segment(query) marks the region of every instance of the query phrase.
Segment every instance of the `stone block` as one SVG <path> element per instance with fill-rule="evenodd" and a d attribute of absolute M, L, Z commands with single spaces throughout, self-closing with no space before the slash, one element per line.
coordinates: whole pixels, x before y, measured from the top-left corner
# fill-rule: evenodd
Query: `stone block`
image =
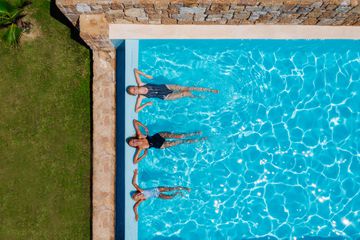
<path fill-rule="evenodd" d="M 232 25 L 236 25 L 240 24 L 241 20 L 239 19 L 232 19 L 228 20 L 227 24 Z"/>
<path fill-rule="evenodd" d="M 335 11 L 338 12 L 342 13 L 346 13 L 352 9 L 354 7 L 348 6 L 340 6 L 338 7 L 337 7 Z"/>
<path fill-rule="evenodd" d="M 139 8 L 131 8 L 129 9 L 125 9 L 125 15 L 129 17 L 138 17 L 142 18 L 140 17 L 145 17 L 146 15 L 145 11 L 143 10 L 145 9 Z"/>
<path fill-rule="evenodd" d="M 91 8 L 88 4 L 82 3 L 78 3 L 77 5 L 76 3 L 76 8 L 77 12 L 82 13 L 89 13 L 91 12 Z"/>
<path fill-rule="evenodd" d="M 204 21 L 207 15 L 203 14 L 195 14 L 194 17 L 194 21 L 200 22 L 198 21 Z"/>
<path fill-rule="evenodd" d="M 147 18 L 136 18 L 136 22 L 142 24 L 148 24 L 149 23 L 149 19 Z"/>
<path fill-rule="evenodd" d="M 179 24 L 186 25 L 193 24 L 193 20 L 178 20 L 177 24 L 178 23 Z"/>
<path fill-rule="evenodd" d="M 337 18 L 336 21 L 331 25 L 342 25 L 345 19 L 346 18 Z"/>
<path fill-rule="evenodd" d="M 309 13 L 308 16 L 311 18 L 316 18 L 322 15 L 322 14 L 324 12 L 319 9 L 315 9 Z"/>
<path fill-rule="evenodd" d="M 323 18 L 331 18 L 335 16 L 336 14 L 336 12 L 334 11 L 326 11 L 322 13 L 320 17 Z"/>
<path fill-rule="evenodd" d="M 220 14 L 210 14 L 206 17 L 206 21 L 220 21 L 222 17 L 222 15 Z"/>
<path fill-rule="evenodd" d="M 260 15 L 259 15 L 256 13 L 252 13 L 249 18 L 248 20 L 251 21 L 255 21 L 259 19 Z"/>
<path fill-rule="evenodd" d="M 351 14 L 355 14 L 360 15 L 360 5 L 356 6 L 358 7 L 353 8 L 350 12 Z"/>
<path fill-rule="evenodd" d="M 297 11 L 297 13 L 302 14 L 307 14 L 312 11 L 313 8 L 309 7 L 299 7 Z"/>
<path fill-rule="evenodd" d="M 280 15 L 281 15 L 281 11 L 269 11 L 269 15 L 270 14 L 274 17 L 276 17 Z"/>
<path fill-rule="evenodd" d="M 326 18 L 322 18 L 324 19 L 320 19 L 320 21 L 316 24 L 319 25 L 331 25 L 337 20 L 333 18 L 328 19 Z"/>
<path fill-rule="evenodd" d="M 123 18 L 124 16 L 124 11 L 122 10 L 109 10 L 108 13 L 108 15 L 112 16 L 114 18 Z"/>
<path fill-rule="evenodd" d="M 247 12 L 242 12 L 244 13 L 235 13 L 233 18 L 236 19 L 245 20 L 243 19 L 248 19 L 250 17 L 251 13 Z"/>
<path fill-rule="evenodd" d="M 211 3 L 210 10 L 214 12 L 228 11 L 230 8 L 230 4 L 221 4 L 213 3 L 212 5 Z"/>
<path fill-rule="evenodd" d="M 161 15 L 157 14 L 150 14 L 149 13 L 148 18 L 153 21 L 156 20 L 161 20 Z"/>
<path fill-rule="evenodd" d="M 351 15 L 345 19 L 343 23 L 345 24 L 343 25 L 359 25 L 359 20 L 360 20 L 358 16 L 356 15 Z"/>
<path fill-rule="evenodd" d="M 228 20 L 233 18 L 234 14 L 232 13 L 228 13 L 230 14 L 223 14 L 223 16 L 222 17 Z"/>
<path fill-rule="evenodd" d="M 245 8 L 245 6 L 243 5 L 239 5 L 232 3 L 230 7 L 230 10 L 234 10 L 235 12 L 239 12 L 244 10 Z"/>
<path fill-rule="evenodd" d="M 198 2 L 196 1 L 192 1 L 194 2 L 185 2 L 183 5 L 183 6 L 188 7 L 197 7 L 198 6 Z"/>
<path fill-rule="evenodd" d="M 165 1 L 155 1 L 154 4 L 154 8 L 157 9 L 168 9 L 169 7 L 169 2 Z"/>
<path fill-rule="evenodd" d="M 193 18 L 193 14 L 183 13 L 185 14 L 172 14 L 171 17 L 175 19 L 183 21 L 186 20 L 192 20 Z"/>
<path fill-rule="evenodd" d="M 180 14 L 203 14 L 205 12 L 206 8 L 204 7 L 180 7 Z"/>
<path fill-rule="evenodd" d="M 103 9 L 102 5 L 94 4 L 90 6 L 92 7 L 90 8 L 94 11 L 91 12 L 99 12 L 103 10 Z"/>
<path fill-rule="evenodd" d="M 312 8 L 319 8 L 323 5 L 323 1 L 317 1 L 312 4 L 311 5 Z"/>
<path fill-rule="evenodd" d="M 330 4 L 326 6 L 326 10 L 333 10 L 337 8 L 339 6 L 335 4 Z"/>
<path fill-rule="evenodd" d="M 110 9 L 117 10 L 121 10 L 119 9 L 123 10 L 124 9 L 124 5 L 121 3 L 111 3 L 110 5 Z"/>
<path fill-rule="evenodd" d="M 263 9 L 263 6 L 246 6 L 245 9 L 246 11 L 253 12 L 259 11 Z"/>
<path fill-rule="evenodd" d="M 305 6 L 311 6 L 314 2 L 314 0 L 303 0 L 299 1 L 289 0 L 285 0 L 284 3 L 284 5 L 290 5 Z"/>
<path fill-rule="evenodd" d="M 341 6 L 350 6 L 351 4 L 351 0 L 342 0 L 340 3 Z"/>
<path fill-rule="evenodd" d="M 270 13 L 266 13 L 268 14 L 262 15 L 260 16 L 258 20 L 263 23 L 265 23 L 272 19 L 273 17 Z"/>
<path fill-rule="evenodd" d="M 177 20 L 176 19 L 168 18 L 162 18 L 161 20 L 161 24 L 176 24 L 177 22 Z"/>
<path fill-rule="evenodd" d="M 180 8 L 178 8 L 173 5 L 171 5 L 167 10 L 169 14 L 179 14 L 180 12 Z"/>
<path fill-rule="evenodd" d="M 155 20 L 149 20 L 148 23 L 151 24 L 157 25 L 161 24 L 161 19 L 157 19 Z"/>

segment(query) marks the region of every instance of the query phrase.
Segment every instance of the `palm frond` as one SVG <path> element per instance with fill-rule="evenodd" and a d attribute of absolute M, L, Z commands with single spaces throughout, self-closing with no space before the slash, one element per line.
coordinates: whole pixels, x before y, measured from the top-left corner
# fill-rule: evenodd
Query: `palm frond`
<path fill-rule="evenodd" d="M 6 26 L 12 23 L 11 20 L 8 15 L 1 15 L 0 13 L 0 27 L 5 26 Z"/>
<path fill-rule="evenodd" d="M 23 14 L 23 9 L 14 9 L 14 10 L 10 12 L 9 16 L 12 22 L 15 22 L 19 17 L 20 19 L 22 12 Z"/>
<path fill-rule="evenodd" d="M 0 1 L 0 15 L 6 15 L 8 14 L 15 9 L 13 6 L 8 3 L 4 1 Z"/>
<path fill-rule="evenodd" d="M 9 45 L 14 46 L 18 45 L 22 30 L 15 24 L 11 24 L 5 32 L 3 37 L 4 41 L 8 43 Z"/>

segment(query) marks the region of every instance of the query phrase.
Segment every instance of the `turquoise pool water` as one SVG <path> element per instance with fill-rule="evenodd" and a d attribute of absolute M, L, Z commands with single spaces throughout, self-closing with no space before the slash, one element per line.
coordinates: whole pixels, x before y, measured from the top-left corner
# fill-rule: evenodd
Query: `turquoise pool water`
<path fill-rule="evenodd" d="M 199 130 L 209 137 L 208 141 L 189 145 L 183 145 L 163 150 L 150 150 L 148 155 L 139 165 L 139 184 L 143 187 L 183 185 L 191 187 L 192 191 L 184 196 L 168 201 L 157 199 L 145 202 L 140 206 L 139 239 L 245 239 L 265 237 L 269 239 L 300 239 L 305 236 L 332 237 L 340 236 L 345 239 L 358 239 L 360 235 L 360 41 L 334 41 L 212 40 L 160 40 L 143 40 L 139 46 L 139 68 L 155 77 L 150 82 L 210 87 L 220 90 L 219 94 L 198 94 L 205 98 L 170 101 L 153 100 L 154 105 L 147 108 L 139 114 L 139 119 L 149 127 L 152 134 L 160 131 L 187 132 Z"/>

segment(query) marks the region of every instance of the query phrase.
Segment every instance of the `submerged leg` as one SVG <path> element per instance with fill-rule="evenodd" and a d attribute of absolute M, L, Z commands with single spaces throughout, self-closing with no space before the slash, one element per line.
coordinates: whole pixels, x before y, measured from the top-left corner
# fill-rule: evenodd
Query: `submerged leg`
<path fill-rule="evenodd" d="M 197 135 L 199 135 L 203 132 L 199 131 L 195 131 L 197 132 L 187 133 L 183 133 L 179 134 L 167 132 L 161 132 L 159 133 L 161 137 L 166 138 L 164 139 L 169 138 L 176 139 L 189 137 Z"/>
<path fill-rule="evenodd" d="M 208 92 L 217 93 L 220 91 L 213 89 L 201 87 L 188 87 L 177 85 L 166 85 L 170 90 L 179 91 L 193 91 Z"/>
<path fill-rule="evenodd" d="M 208 138 L 204 137 L 203 138 L 197 139 L 186 139 L 174 141 L 165 141 L 162 146 L 161 148 L 166 148 L 175 146 L 180 144 L 189 143 L 193 143 L 205 140 Z"/>
<path fill-rule="evenodd" d="M 170 94 L 165 97 L 165 100 L 174 100 L 186 97 L 194 98 L 197 96 L 194 96 L 191 92 L 187 91 L 183 91 L 179 92 L 175 92 Z"/>
<path fill-rule="evenodd" d="M 159 196 L 159 198 L 169 200 L 167 199 L 171 199 L 180 194 L 181 195 L 183 194 L 180 192 L 175 192 L 177 193 L 166 195 L 168 194 L 164 194 L 160 193 Z"/>
<path fill-rule="evenodd" d="M 178 190 L 183 190 L 190 191 L 190 188 L 179 186 L 175 187 L 158 187 L 158 190 L 161 192 L 166 192 Z"/>

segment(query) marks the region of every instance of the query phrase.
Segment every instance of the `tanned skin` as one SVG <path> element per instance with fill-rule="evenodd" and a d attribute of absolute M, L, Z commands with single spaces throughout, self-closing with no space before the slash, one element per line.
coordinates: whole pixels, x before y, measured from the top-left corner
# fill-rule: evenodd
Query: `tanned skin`
<path fill-rule="evenodd" d="M 139 70 L 135 68 L 134 71 L 135 78 L 137 85 L 138 86 L 131 86 L 127 89 L 129 94 L 137 96 L 135 107 L 135 112 L 139 112 L 147 106 L 151 106 L 153 104 L 151 101 L 141 105 L 142 102 L 146 97 L 143 95 L 148 93 L 148 88 L 144 87 L 145 83 L 142 82 L 141 77 L 142 76 L 143 76 L 148 79 L 152 79 L 153 77 L 144 73 Z M 218 93 L 218 90 L 200 87 L 188 87 L 177 85 L 170 84 L 166 84 L 166 87 L 171 90 L 173 90 L 173 93 L 169 94 L 164 100 L 175 100 L 181 98 L 188 97 L 192 98 L 196 97 L 190 91 L 210 92 L 214 93 Z"/>
<path fill-rule="evenodd" d="M 150 147 L 149 143 L 146 137 L 149 136 L 149 131 L 147 127 L 138 120 L 134 119 L 133 121 L 133 125 L 136 132 L 136 136 L 129 141 L 129 146 L 136 148 L 135 154 L 133 159 L 133 163 L 136 164 L 140 162 L 148 153 L 148 150 Z M 202 134 L 201 130 L 193 133 L 183 133 L 179 134 L 167 132 L 159 132 L 160 136 L 166 139 L 161 148 L 162 149 L 175 146 L 180 144 L 189 143 L 194 143 L 200 141 L 208 139 L 205 137 L 198 139 L 184 139 L 184 138 Z M 145 134 L 141 133 L 141 128 L 144 128 Z M 180 139 L 178 140 L 167 140 L 169 139 Z"/>

